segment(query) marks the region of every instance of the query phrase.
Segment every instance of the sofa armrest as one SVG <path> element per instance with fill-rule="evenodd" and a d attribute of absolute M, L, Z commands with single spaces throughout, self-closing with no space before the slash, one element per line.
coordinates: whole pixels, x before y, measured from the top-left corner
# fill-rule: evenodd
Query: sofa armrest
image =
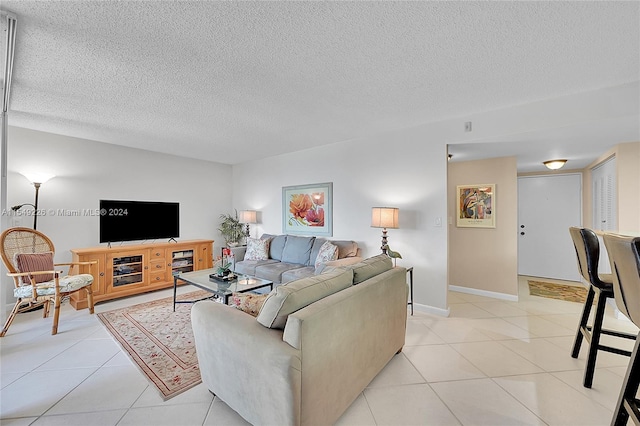
<path fill-rule="evenodd" d="M 349 265 L 358 263 L 362 261 L 364 259 L 361 257 L 355 256 L 353 257 L 348 257 L 340 259 L 330 261 L 326 262 L 325 263 L 326 266 L 336 267 Z"/>
<path fill-rule="evenodd" d="M 284 331 L 284 340 L 294 348 L 301 348 L 303 353 L 302 398 L 301 424 L 333 424 L 397 352 L 404 346 L 406 330 L 408 286 L 406 282 L 406 271 L 403 267 L 389 270 L 362 282 L 317 301 L 289 315 Z"/>
<path fill-rule="evenodd" d="M 246 246 L 238 246 L 236 247 L 231 247 L 230 249 L 233 255 L 236 262 L 242 261 L 244 258 L 246 251 Z"/>
<path fill-rule="evenodd" d="M 331 261 L 329 261 L 322 263 L 316 267 L 314 274 L 317 275 L 323 273 L 328 268 L 332 269 L 337 267 L 350 265 L 358 263 L 362 261 L 362 257 L 348 257 Z"/>
<path fill-rule="evenodd" d="M 200 301 L 192 307 L 191 318 L 200 370 L 203 382 L 207 388 L 248 421 L 253 424 L 299 424 L 300 406 L 299 393 L 301 378 L 301 353 L 282 340 L 282 330 L 270 329 L 264 327 L 252 316 L 232 307 L 209 301 Z"/>

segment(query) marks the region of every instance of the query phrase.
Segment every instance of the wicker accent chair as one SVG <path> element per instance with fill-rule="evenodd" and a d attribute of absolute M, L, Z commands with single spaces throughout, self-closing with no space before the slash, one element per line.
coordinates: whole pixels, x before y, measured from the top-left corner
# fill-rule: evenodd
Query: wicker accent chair
<path fill-rule="evenodd" d="M 0 253 L 2 260 L 8 271 L 8 275 L 14 279 L 14 295 L 17 300 L 0 333 L 0 337 L 4 337 L 17 314 L 43 306 L 43 318 L 48 317 L 50 301 L 54 301 L 54 313 L 52 329 L 52 335 L 57 334 L 60 309 L 62 298 L 84 289 L 87 293 L 88 305 L 90 313 L 94 313 L 93 295 L 91 287 L 94 280 L 92 274 L 82 274 L 62 276 L 62 271 L 54 268 L 61 266 L 69 266 L 69 275 L 77 265 L 90 265 L 97 262 L 66 263 L 58 264 L 53 264 L 53 258 L 55 251 L 52 241 L 45 235 L 38 231 L 28 228 L 17 227 L 8 229 L 0 235 Z"/>

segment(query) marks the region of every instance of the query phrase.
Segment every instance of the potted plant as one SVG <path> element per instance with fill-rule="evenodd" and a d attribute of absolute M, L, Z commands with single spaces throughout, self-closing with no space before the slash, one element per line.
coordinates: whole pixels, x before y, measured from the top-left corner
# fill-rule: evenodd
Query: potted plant
<path fill-rule="evenodd" d="M 226 260 L 227 259 L 221 258 L 219 264 L 216 269 L 216 272 L 219 277 L 224 277 L 229 276 L 231 272 L 230 267 L 231 269 L 231 263 Z"/>
<path fill-rule="evenodd" d="M 225 244 L 230 247 L 238 246 L 244 235 L 243 225 L 239 222 L 237 210 L 235 210 L 235 216 L 230 214 L 224 214 L 220 215 L 220 219 L 223 219 L 218 230 L 221 234 L 225 240 Z"/>

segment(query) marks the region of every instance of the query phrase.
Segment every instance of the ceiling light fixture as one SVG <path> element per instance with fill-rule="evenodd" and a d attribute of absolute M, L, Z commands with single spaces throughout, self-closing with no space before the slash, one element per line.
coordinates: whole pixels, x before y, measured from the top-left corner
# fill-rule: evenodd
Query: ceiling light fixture
<path fill-rule="evenodd" d="M 554 160 L 549 160 L 542 163 L 549 169 L 552 170 L 557 170 L 563 167 L 567 161 L 566 159 L 558 159 Z"/>

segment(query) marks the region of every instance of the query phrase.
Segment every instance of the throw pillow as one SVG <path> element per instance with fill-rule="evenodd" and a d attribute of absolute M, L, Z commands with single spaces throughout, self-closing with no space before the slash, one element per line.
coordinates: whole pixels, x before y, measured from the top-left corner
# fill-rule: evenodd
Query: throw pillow
<path fill-rule="evenodd" d="M 321 247 L 319 252 L 316 258 L 314 266 L 317 268 L 320 264 L 330 261 L 338 259 L 338 247 L 327 240 Z"/>
<path fill-rule="evenodd" d="M 247 247 L 245 255 L 244 260 L 254 260 L 252 261 L 267 260 L 269 257 L 269 245 L 270 239 L 261 239 L 247 238 Z"/>
<path fill-rule="evenodd" d="M 16 253 L 14 260 L 18 272 L 26 272 L 49 271 L 54 270 L 53 253 L 51 252 L 44 252 L 42 253 Z M 36 283 L 40 283 L 50 281 L 54 279 L 54 274 L 39 274 L 33 276 Z M 31 284 L 30 277 L 26 276 L 21 278 L 24 284 Z"/>
<path fill-rule="evenodd" d="M 231 305 L 238 309 L 255 317 L 257 317 L 268 295 L 269 294 L 263 294 L 241 293 L 234 292 L 231 297 Z"/>

